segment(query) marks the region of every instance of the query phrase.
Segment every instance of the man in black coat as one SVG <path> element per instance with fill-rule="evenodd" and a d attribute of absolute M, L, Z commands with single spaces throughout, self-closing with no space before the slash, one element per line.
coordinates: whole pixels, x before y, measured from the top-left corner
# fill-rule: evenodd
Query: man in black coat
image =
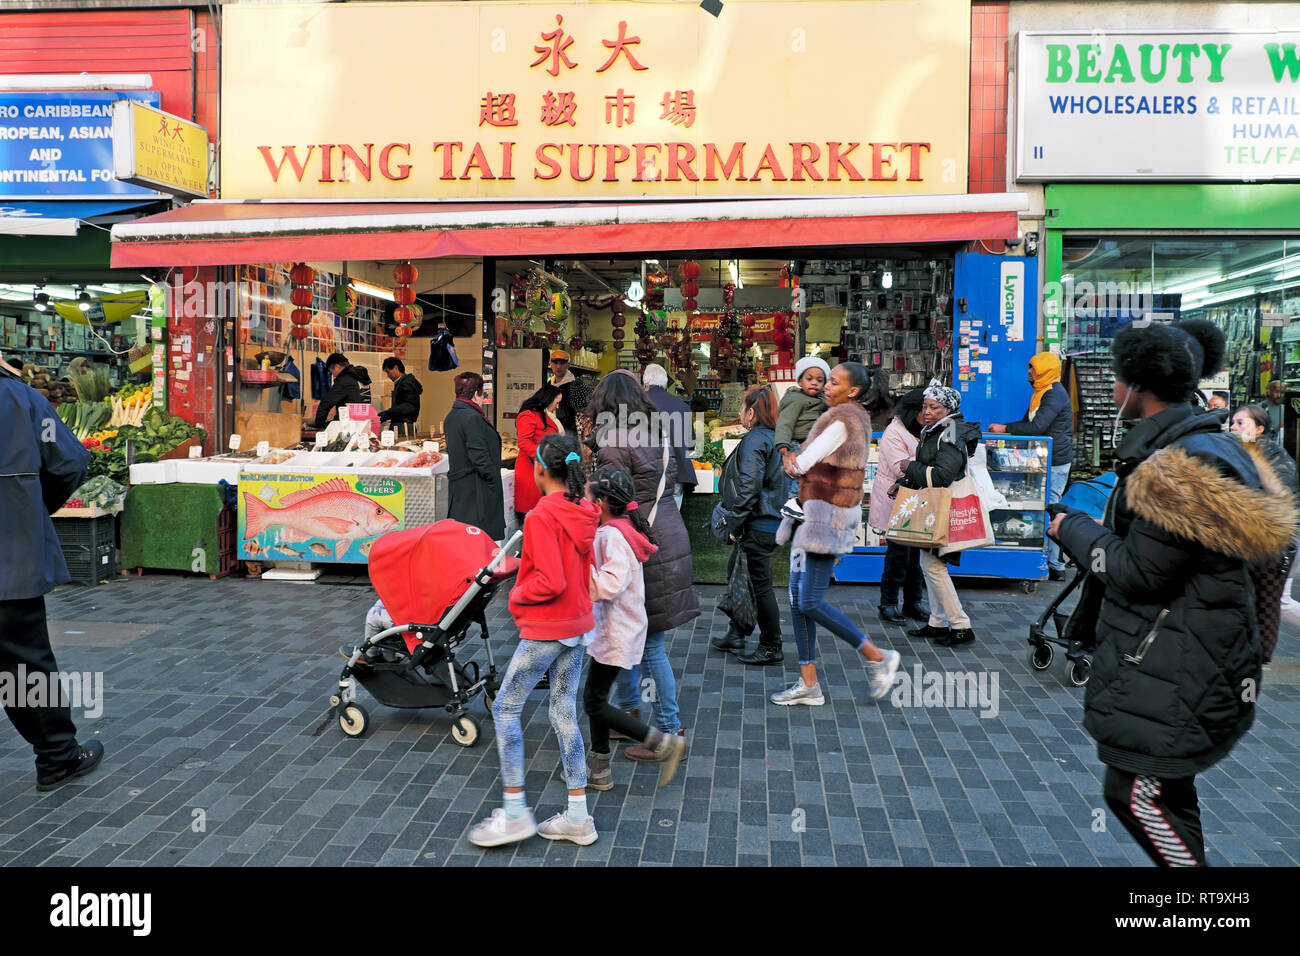
<path fill-rule="evenodd" d="M 650 403 L 663 417 L 662 422 L 667 440 L 671 443 L 673 457 L 677 465 L 674 499 L 680 511 L 685 494 L 692 493 L 698 483 L 691 457 L 694 447 L 694 419 L 689 407 L 684 401 L 667 391 L 668 375 L 662 365 L 650 364 L 644 369 L 642 380 Z"/>
<path fill-rule="evenodd" d="M 369 374 L 366 369 L 351 365 L 344 354 L 334 352 L 326 361 L 326 365 L 333 379 L 333 384 L 319 404 L 313 426 L 318 429 L 325 427 L 330 418 L 331 412 L 348 404 L 369 404 L 371 400 Z"/>
<path fill-rule="evenodd" d="M 1122 330 L 1113 343 L 1118 413 L 1142 419 L 1117 446 L 1117 482 L 1101 524 L 1083 512 L 1067 509 L 1053 518 L 1049 531 L 1090 575 L 1064 636 L 1094 650 L 1085 696 L 1084 726 L 1097 742 L 1099 758 L 1107 765 L 1104 788 L 1107 803 L 1157 866 L 1205 866 L 1205 851 L 1194 777 L 1226 755 L 1252 723 L 1261 674 L 1262 656 L 1249 565 L 1276 562 L 1297 528 L 1296 512 L 1275 475 L 1246 446 L 1221 432 L 1222 413 L 1198 413 L 1187 403 L 1198 381 L 1212 373 L 1223 354 L 1223 335 L 1207 322 L 1186 329 L 1157 325 Z"/>
<path fill-rule="evenodd" d="M 443 430 L 449 462 L 449 518 L 481 529 L 494 540 L 501 541 L 505 535 L 504 497 L 501 476 L 501 442 L 499 434 L 486 419 L 478 402 L 484 379 L 476 373 L 466 371 L 456 376 L 454 383 L 456 398 L 443 423 Z"/>
<path fill-rule="evenodd" d="M 401 434 L 414 434 L 420 412 L 422 385 L 414 375 L 405 372 L 404 363 L 396 357 L 385 358 L 382 369 L 393 383 L 392 403 L 390 408 L 379 413 L 380 422 L 388 422 Z"/>
<path fill-rule="evenodd" d="M 5 515 L 5 532 L 0 538 L 0 688 L 6 687 L 4 709 L 17 730 L 35 751 L 38 790 L 50 790 L 73 778 L 90 772 L 103 760 L 103 746 L 96 740 L 79 746 L 69 706 L 60 696 L 54 703 L 24 699 L 38 681 L 43 685 L 47 701 L 51 690 L 62 687 L 48 634 L 44 594 L 71 579 L 50 515 L 58 510 L 82 481 L 90 456 L 45 398 L 22 381 L 14 369 L 0 361 L 0 418 L 6 425 L 0 432 L 0 514 Z"/>

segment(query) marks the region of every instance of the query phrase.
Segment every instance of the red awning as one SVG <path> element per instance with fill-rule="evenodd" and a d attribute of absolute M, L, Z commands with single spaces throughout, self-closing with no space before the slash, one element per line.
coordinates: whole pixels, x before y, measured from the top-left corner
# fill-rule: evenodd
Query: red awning
<path fill-rule="evenodd" d="M 493 257 L 607 255 L 631 252 L 890 244 L 1007 239 L 1016 237 L 1018 212 L 1027 209 L 1027 196 L 1016 194 L 657 203 L 327 203 L 199 202 L 155 216 L 116 225 L 112 231 L 113 268 L 193 266 L 295 261 L 347 261 L 489 256 Z"/>

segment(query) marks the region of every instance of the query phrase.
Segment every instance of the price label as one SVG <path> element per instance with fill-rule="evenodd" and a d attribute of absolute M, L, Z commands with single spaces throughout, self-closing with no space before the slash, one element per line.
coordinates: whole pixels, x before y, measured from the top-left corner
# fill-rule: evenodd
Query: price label
<path fill-rule="evenodd" d="M 430 442 L 431 448 L 430 446 L 429 450 L 434 453 L 438 453 L 440 450 L 438 442 Z"/>
<path fill-rule="evenodd" d="M 257 444 L 256 451 L 258 457 L 263 457 L 269 454 L 270 447 L 269 445 L 269 441 L 261 441 Z"/>
<path fill-rule="evenodd" d="M 229 441 L 229 446 L 231 451 L 238 451 L 240 448 L 243 440 L 239 434 L 232 434 Z"/>
<path fill-rule="evenodd" d="M 381 446 L 387 448 L 393 446 L 395 442 L 395 432 L 391 430 L 385 430 L 381 432 L 380 437 Z"/>
<path fill-rule="evenodd" d="M 342 422 L 346 422 L 350 421 L 350 414 L 347 408 L 343 406 L 338 406 L 337 411 L 338 421 Z"/>
<path fill-rule="evenodd" d="M 424 441 L 422 445 L 422 451 L 427 452 L 434 452 L 438 449 L 436 443 L 429 441 Z"/>
<path fill-rule="evenodd" d="M 316 433 L 314 441 L 317 449 L 323 448 L 328 442 L 328 436 L 324 431 Z"/>
<path fill-rule="evenodd" d="M 202 450 L 200 446 L 193 446 L 189 448 L 189 458 L 196 459 L 202 457 Z"/>

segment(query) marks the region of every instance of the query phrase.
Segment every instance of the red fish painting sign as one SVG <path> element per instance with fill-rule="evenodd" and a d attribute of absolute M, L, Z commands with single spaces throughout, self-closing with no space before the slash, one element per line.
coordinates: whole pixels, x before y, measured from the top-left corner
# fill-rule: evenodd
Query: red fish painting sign
<path fill-rule="evenodd" d="M 405 528 L 405 491 L 401 480 L 389 477 L 328 474 L 267 474 L 245 473 L 240 476 L 238 512 L 239 556 L 242 560 L 299 561 L 318 563 L 365 563 L 374 540 L 389 531 Z"/>

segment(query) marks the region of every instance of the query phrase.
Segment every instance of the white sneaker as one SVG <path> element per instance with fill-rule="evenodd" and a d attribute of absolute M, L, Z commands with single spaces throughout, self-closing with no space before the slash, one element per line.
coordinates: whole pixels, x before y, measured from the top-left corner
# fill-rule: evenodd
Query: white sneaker
<path fill-rule="evenodd" d="M 582 846 L 590 845 L 596 841 L 598 837 L 593 818 L 589 815 L 581 825 L 574 825 L 568 822 L 566 813 L 561 811 L 541 824 L 537 829 L 537 834 L 545 839 L 554 840 L 568 840 Z"/>
<path fill-rule="evenodd" d="M 819 682 L 809 687 L 804 683 L 802 676 L 795 684 L 785 690 L 772 695 L 770 699 L 773 704 L 784 705 L 804 704 L 814 706 L 824 705 L 825 700 L 820 688 Z"/>
<path fill-rule="evenodd" d="M 525 809 L 523 815 L 513 820 L 507 819 L 504 808 L 498 808 L 493 810 L 489 818 L 475 825 L 471 830 L 468 838 L 471 843 L 480 847 L 493 847 L 524 840 L 536 834 L 539 830 L 531 810 Z"/>
<path fill-rule="evenodd" d="M 901 659 L 901 654 L 895 650 L 882 650 L 883 658 L 880 662 L 868 662 L 868 667 L 871 674 L 871 692 L 872 698 L 878 700 L 885 696 L 893 686 L 895 678 Z"/>

